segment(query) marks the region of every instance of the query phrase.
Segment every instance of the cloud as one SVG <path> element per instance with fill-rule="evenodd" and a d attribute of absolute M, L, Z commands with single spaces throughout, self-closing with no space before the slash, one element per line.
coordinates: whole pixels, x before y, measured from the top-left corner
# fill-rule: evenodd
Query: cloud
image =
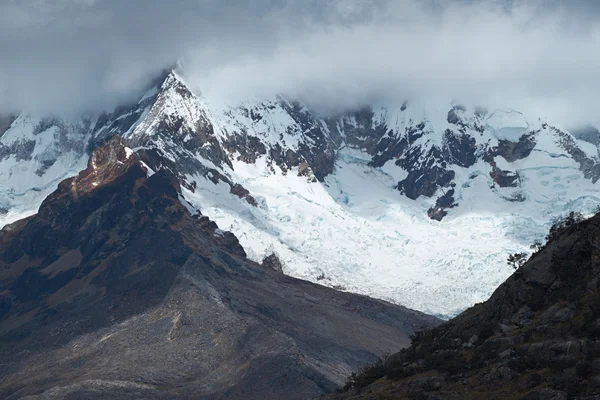
<path fill-rule="evenodd" d="M 446 98 L 492 106 L 511 107 L 563 123 L 598 121 L 600 81 L 596 78 L 600 65 L 600 6 L 597 1 L 443 0 L 340 0 L 325 2 L 318 0 L 176 0 L 168 2 L 137 0 L 86 0 L 25 1 L 7 0 L 0 7 L 0 108 L 76 111 L 106 108 L 135 97 L 153 76 L 178 60 L 183 60 L 186 79 L 205 95 L 234 103 L 246 97 L 282 93 L 299 98 L 324 113 L 365 104 L 419 99 Z"/>

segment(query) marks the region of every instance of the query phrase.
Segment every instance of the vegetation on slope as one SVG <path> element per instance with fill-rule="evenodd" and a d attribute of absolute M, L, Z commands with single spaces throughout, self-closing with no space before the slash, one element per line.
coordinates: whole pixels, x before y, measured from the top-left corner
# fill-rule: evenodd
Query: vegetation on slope
<path fill-rule="evenodd" d="M 347 384 L 334 397 L 340 399 L 514 399 L 539 400 L 598 399 L 600 394 L 600 214 L 586 220 L 572 212 L 568 217 L 556 223 L 549 232 L 546 243 L 503 284 L 497 289 L 488 301 L 474 306 L 452 320 L 433 329 L 413 335 L 412 346 L 367 367 L 358 374 L 353 374 Z"/>

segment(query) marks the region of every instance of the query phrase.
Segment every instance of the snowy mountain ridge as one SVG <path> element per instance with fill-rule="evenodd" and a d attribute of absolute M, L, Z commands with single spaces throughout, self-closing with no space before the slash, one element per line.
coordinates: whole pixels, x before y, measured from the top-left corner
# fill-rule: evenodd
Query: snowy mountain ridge
<path fill-rule="evenodd" d="M 455 103 L 436 110 L 409 103 L 368 107 L 327 119 L 319 118 L 299 102 L 279 97 L 245 102 L 240 107 L 227 107 L 193 93 L 178 73 L 171 72 L 149 89 L 137 104 L 121 107 L 111 113 L 71 122 L 22 114 L 0 119 L 0 226 L 35 212 L 41 202 L 60 180 L 85 168 L 88 151 L 115 135 L 122 135 L 152 171 L 167 167 L 178 176 L 183 187 L 182 201 L 218 223 L 220 228 L 234 232 L 251 259 L 259 261 L 274 252 L 284 264 L 284 273 L 338 288 L 382 298 L 436 315 L 451 316 L 484 299 L 512 272 L 505 262 L 508 253 L 528 250 L 528 244 L 543 237 L 553 219 L 573 210 L 589 212 L 599 203 L 597 182 L 600 177 L 598 142 L 593 136 L 574 135 L 513 110 L 490 111 Z"/>

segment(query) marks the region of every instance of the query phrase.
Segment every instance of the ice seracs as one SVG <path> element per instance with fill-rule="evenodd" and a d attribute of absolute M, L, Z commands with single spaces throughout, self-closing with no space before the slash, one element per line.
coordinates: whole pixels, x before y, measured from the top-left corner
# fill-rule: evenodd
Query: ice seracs
<path fill-rule="evenodd" d="M 181 181 L 183 201 L 236 235 L 250 258 L 259 262 L 275 252 L 287 274 L 341 289 L 379 297 L 440 316 L 450 316 L 485 298 L 513 271 L 505 264 L 508 253 L 527 251 L 530 243 L 542 238 L 554 219 L 572 210 L 591 212 L 600 200 L 597 183 L 600 176 L 597 143 L 585 136 L 574 137 L 569 132 L 514 110 L 489 110 L 453 102 L 429 104 L 406 103 L 372 106 L 328 118 L 318 117 L 300 102 L 278 96 L 250 100 L 232 108 L 192 92 L 180 74 L 172 72 L 153 84 L 137 103 L 86 121 L 43 123 L 22 113 L 0 138 L 0 176 L 3 180 L 0 205 L 9 211 L 0 217 L 3 225 L 20 213 L 32 213 L 61 178 L 75 173 L 85 165 L 88 151 L 114 135 L 122 135 L 150 173 L 169 168 Z M 36 175 L 47 159 L 55 159 L 54 163 Z M 78 143 L 74 150 L 64 143 Z M 14 143 L 26 143 L 23 150 Z"/>

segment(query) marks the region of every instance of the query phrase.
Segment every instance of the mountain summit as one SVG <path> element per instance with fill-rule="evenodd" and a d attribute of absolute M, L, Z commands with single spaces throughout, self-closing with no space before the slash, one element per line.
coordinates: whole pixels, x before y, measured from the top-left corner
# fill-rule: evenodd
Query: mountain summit
<path fill-rule="evenodd" d="M 374 105 L 328 118 L 319 117 L 300 102 L 280 96 L 248 100 L 234 107 L 206 98 L 190 89 L 180 73 L 168 71 L 136 102 L 104 114 L 72 120 L 23 113 L 0 119 L 0 224 L 5 224 L 31 214 L 62 180 L 83 170 L 91 151 L 114 136 L 121 136 L 151 171 L 169 170 L 179 182 L 184 202 L 235 234 L 250 259 L 259 262 L 276 252 L 285 274 L 333 287 L 385 299 L 447 318 L 486 298 L 512 272 L 505 262 L 508 253 L 529 251 L 529 244 L 543 237 L 554 220 L 573 210 L 590 213 L 600 201 L 597 183 L 600 173 L 598 142 L 592 129 L 570 132 L 514 110 L 489 110 L 457 103 Z"/>
<path fill-rule="evenodd" d="M 303 399 L 332 391 L 353 368 L 407 344 L 409 334 L 440 322 L 435 318 L 381 301 L 342 292 L 289 277 L 270 267 L 273 263 L 262 265 L 249 261 L 235 236 L 200 214 L 191 214 L 181 201 L 181 190 L 177 177 L 167 170 L 153 172 L 116 136 L 92 152 L 87 168 L 75 177 L 61 182 L 35 215 L 5 227 L 0 235 L 0 398 L 136 398 L 253 399 L 276 398 Z"/>

